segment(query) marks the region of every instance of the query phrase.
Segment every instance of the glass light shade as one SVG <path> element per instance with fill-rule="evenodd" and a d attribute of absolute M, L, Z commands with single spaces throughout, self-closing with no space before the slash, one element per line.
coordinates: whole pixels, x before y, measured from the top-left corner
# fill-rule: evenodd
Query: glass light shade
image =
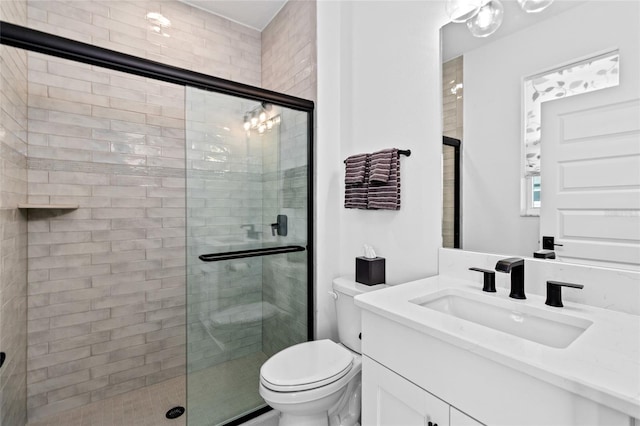
<path fill-rule="evenodd" d="M 266 128 L 267 127 L 263 124 L 260 124 L 258 127 L 258 132 L 261 134 L 265 132 Z"/>
<path fill-rule="evenodd" d="M 483 3 L 483 0 L 447 0 L 445 5 L 445 9 L 452 22 L 461 23 L 466 21 L 474 16 L 479 10 Z"/>
<path fill-rule="evenodd" d="M 266 112 L 263 109 L 259 114 L 259 120 L 260 122 L 264 122 L 266 120 L 267 116 Z"/>
<path fill-rule="evenodd" d="M 499 28 L 503 21 L 504 9 L 502 3 L 498 0 L 491 0 L 482 6 L 476 15 L 466 22 L 468 28 L 474 37 L 486 37 L 494 33 Z"/>
<path fill-rule="evenodd" d="M 536 13 L 542 11 L 552 4 L 554 0 L 517 0 L 522 10 L 528 13 Z"/>
<path fill-rule="evenodd" d="M 251 127 L 255 127 L 258 123 L 258 116 L 256 112 L 253 112 L 251 116 L 250 122 L 251 126 Z"/>
<path fill-rule="evenodd" d="M 268 130 L 271 130 L 273 126 L 273 120 L 270 119 L 266 121 L 266 126 Z"/>

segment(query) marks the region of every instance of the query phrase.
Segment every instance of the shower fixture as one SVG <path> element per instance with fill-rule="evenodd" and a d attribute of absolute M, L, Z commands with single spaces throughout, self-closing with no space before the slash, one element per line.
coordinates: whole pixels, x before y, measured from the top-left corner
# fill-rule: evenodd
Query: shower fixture
<path fill-rule="evenodd" d="M 271 115 L 273 109 L 273 105 L 267 102 L 263 102 L 251 110 L 244 113 L 243 126 L 244 130 L 249 134 L 251 130 L 257 130 L 259 134 L 263 134 L 266 131 L 270 131 L 275 125 L 280 123 L 281 119 L 280 114 Z"/>

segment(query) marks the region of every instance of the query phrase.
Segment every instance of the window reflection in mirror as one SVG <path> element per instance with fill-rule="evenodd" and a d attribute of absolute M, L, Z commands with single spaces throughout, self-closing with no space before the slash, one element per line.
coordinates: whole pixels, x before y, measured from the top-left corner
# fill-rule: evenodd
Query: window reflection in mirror
<path fill-rule="evenodd" d="M 541 154 L 540 138 L 542 129 L 541 116 L 542 102 L 563 98 L 616 86 L 619 84 L 619 55 L 618 50 L 597 55 L 559 67 L 525 78 L 523 86 L 524 140 L 524 168 L 523 172 L 527 194 L 523 197 L 527 200 L 526 215 L 539 215 L 541 188 L 540 168 Z"/>

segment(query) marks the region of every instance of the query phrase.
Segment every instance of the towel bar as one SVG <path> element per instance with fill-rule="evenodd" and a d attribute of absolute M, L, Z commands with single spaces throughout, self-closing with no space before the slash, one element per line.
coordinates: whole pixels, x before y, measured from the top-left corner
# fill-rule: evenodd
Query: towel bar
<path fill-rule="evenodd" d="M 219 261 L 243 258 L 287 253 L 300 251 L 304 251 L 305 247 L 294 245 L 286 246 L 262 248 L 246 250 L 234 251 L 218 253 L 206 254 L 200 255 L 199 259 L 205 262 Z"/>
<path fill-rule="evenodd" d="M 411 156 L 411 150 L 409 149 L 407 150 L 398 150 L 398 154 L 403 155 L 408 157 Z M 346 163 L 346 160 L 342 161 L 345 163 Z"/>

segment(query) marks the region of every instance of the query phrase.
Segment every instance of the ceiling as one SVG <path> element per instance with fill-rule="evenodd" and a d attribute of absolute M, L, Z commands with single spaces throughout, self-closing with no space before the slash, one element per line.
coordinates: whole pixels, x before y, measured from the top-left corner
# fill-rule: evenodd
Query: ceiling
<path fill-rule="evenodd" d="M 226 18 L 252 28 L 262 31 L 266 27 L 288 0 L 179 0 L 182 2 L 206 11 Z"/>

